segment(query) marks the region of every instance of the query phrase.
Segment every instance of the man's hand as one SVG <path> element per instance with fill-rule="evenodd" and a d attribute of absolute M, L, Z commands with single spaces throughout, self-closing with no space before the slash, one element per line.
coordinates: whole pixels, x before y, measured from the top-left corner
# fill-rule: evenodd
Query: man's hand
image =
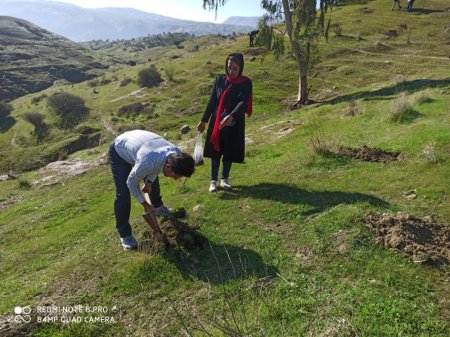
<path fill-rule="evenodd" d="M 145 182 L 141 190 L 142 190 L 143 194 L 144 193 L 150 194 L 151 190 L 151 183 L 149 182 Z"/>
<path fill-rule="evenodd" d="M 155 232 L 153 233 L 154 235 L 156 240 L 163 243 L 164 245 L 169 246 L 170 244 L 166 236 L 160 232 Z"/>
<path fill-rule="evenodd" d="M 144 208 L 145 212 L 146 213 L 155 214 L 155 209 L 152 205 L 145 201 L 142 204 Z"/>
<path fill-rule="evenodd" d="M 231 125 L 233 121 L 233 116 L 229 115 L 227 116 L 220 122 L 219 129 L 220 131 L 223 128 Z"/>
<path fill-rule="evenodd" d="M 197 126 L 197 129 L 199 133 L 202 133 L 205 129 L 205 122 L 201 121 Z"/>

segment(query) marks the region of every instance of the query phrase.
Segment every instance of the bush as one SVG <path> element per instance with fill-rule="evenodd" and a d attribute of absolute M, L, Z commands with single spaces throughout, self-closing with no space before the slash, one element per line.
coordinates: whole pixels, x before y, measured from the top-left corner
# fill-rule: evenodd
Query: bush
<path fill-rule="evenodd" d="M 38 142 L 41 142 L 48 134 L 48 126 L 44 123 L 44 119 L 45 117 L 42 113 L 38 112 L 28 112 L 24 114 L 23 119 L 28 122 L 34 125 L 34 134 L 36 135 Z"/>
<path fill-rule="evenodd" d="M 43 100 L 45 98 L 47 98 L 47 95 L 45 94 L 43 94 L 32 98 L 31 103 L 33 104 L 37 104 Z"/>
<path fill-rule="evenodd" d="M 122 87 L 127 86 L 131 81 L 132 83 L 132 79 L 129 77 L 124 77 L 120 82 L 120 86 Z"/>
<path fill-rule="evenodd" d="M 144 105 L 140 102 L 136 102 L 128 105 L 122 106 L 119 110 L 117 114 L 119 117 L 123 116 L 127 117 L 134 116 L 141 114 L 147 114 L 151 115 L 152 111 L 153 111 L 152 106 L 148 105 Z"/>
<path fill-rule="evenodd" d="M 0 120 L 6 118 L 10 114 L 13 109 L 13 106 L 9 103 L 5 101 L 1 101 L 0 104 Z"/>
<path fill-rule="evenodd" d="M 159 85 L 162 81 L 161 75 L 157 70 L 155 65 L 152 65 L 148 68 L 146 68 L 142 70 L 138 73 L 138 84 L 144 87 L 151 87 Z"/>
<path fill-rule="evenodd" d="M 45 116 L 42 114 L 38 112 L 28 112 L 24 114 L 23 119 L 28 122 L 32 124 L 37 128 L 44 124 L 44 120 Z"/>
<path fill-rule="evenodd" d="M 88 114 L 88 110 L 85 105 L 85 101 L 80 97 L 67 93 L 62 92 L 53 94 L 47 99 L 47 103 L 50 109 L 60 118 L 60 122 L 61 126 L 66 128 L 75 126 L 77 124 Z"/>

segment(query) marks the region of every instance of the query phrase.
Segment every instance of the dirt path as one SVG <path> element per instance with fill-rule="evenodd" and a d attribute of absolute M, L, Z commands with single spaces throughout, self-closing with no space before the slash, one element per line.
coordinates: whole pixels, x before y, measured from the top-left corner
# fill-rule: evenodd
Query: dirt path
<path fill-rule="evenodd" d="M 112 135 L 117 136 L 118 134 L 118 133 L 113 127 L 109 120 L 104 116 L 102 115 L 101 117 L 102 123 L 106 130 L 112 134 Z"/>
<path fill-rule="evenodd" d="M 117 98 L 110 101 L 111 103 L 116 102 L 123 99 L 133 96 L 137 97 L 135 98 L 140 98 L 148 95 L 147 94 L 147 93 L 140 94 L 145 88 L 145 87 L 137 90 L 128 94 Z"/>
<path fill-rule="evenodd" d="M 17 146 L 15 142 L 17 133 L 17 132 L 16 130 L 11 140 L 11 144 L 13 147 L 17 147 Z"/>
<path fill-rule="evenodd" d="M 399 54 L 401 55 L 393 54 L 379 53 L 371 52 L 359 49 L 349 48 L 347 50 L 355 51 L 360 53 L 373 55 L 391 57 L 393 58 L 398 57 L 418 57 L 435 59 L 444 60 L 450 60 L 450 56 L 448 57 L 441 57 L 424 55 L 410 54 Z"/>

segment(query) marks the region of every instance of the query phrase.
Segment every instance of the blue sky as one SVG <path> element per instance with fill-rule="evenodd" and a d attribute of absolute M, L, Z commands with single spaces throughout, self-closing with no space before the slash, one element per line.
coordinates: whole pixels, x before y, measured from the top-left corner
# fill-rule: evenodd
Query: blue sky
<path fill-rule="evenodd" d="M 60 2 L 70 3 L 81 7 L 88 8 L 117 7 L 127 7 L 153 13 L 182 19 L 198 21 L 208 21 L 217 23 L 221 23 L 231 16 L 259 16 L 264 14 L 264 10 L 260 7 L 261 0 L 228 0 L 225 6 L 219 9 L 216 20 L 214 11 L 203 10 L 203 0 L 56 0 Z"/>

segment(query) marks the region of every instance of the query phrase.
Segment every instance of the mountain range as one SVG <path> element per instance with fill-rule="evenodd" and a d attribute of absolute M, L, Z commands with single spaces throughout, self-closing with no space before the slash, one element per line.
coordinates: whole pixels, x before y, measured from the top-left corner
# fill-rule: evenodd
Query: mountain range
<path fill-rule="evenodd" d="M 74 5 L 55 1 L 33 0 L 0 0 L 0 15 L 15 17 L 29 21 L 43 28 L 77 42 L 96 40 L 104 40 L 129 39 L 167 32 L 176 33 L 180 32 L 198 35 L 220 34 L 225 35 L 236 33 L 246 33 L 256 26 L 257 18 L 233 17 L 225 24 L 220 24 L 182 20 L 128 8 L 109 8 L 87 9 Z"/>

